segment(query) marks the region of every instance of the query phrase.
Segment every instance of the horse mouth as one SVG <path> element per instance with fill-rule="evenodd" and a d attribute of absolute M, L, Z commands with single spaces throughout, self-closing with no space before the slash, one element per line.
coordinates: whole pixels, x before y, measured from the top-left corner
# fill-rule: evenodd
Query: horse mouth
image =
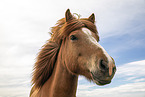
<path fill-rule="evenodd" d="M 91 74 L 93 82 L 94 82 L 98 85 L 102 86 L 103 85 L 110 84 L 111 82 L 111 80 L 102 80 L 98 78 L 95 76 L 94 75 L 91 71 Z"/>

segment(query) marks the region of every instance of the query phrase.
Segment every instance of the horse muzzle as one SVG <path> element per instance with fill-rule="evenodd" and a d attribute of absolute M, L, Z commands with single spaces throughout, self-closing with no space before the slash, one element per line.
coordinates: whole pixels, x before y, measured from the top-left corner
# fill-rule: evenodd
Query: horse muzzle
<path fill-rule="evenodd" d="M 100 85 L 105 85 L 111 83 L 111 80 L 111 79 L 113 79 L 108 77 L 104 79 L 103 77 L 98 77 L 97 74 L 95 74 L 91 72 L 91 74 L 93 82 L 97 83 L 95 84 L 102 86 Z M 99 73 L 99 75 L 100 75 L 100 74 Z"/>
<path fill-rule="evenodd" d="M 99 64 L 102 66 L 99 70 L 98 67 L 95 71 L 91 71 L 91 75 L 93 82 L 94 82 L 98 85 L 105 85 L 111 83 L 111 81 L 114 76 L 116 71 L 116 67 L 113 67 L 111 71 L 112 71 L 111 75 L 110 76 L 109 72 L 110 74 L 109 69 L 107 66 L 106 68 L 104 63 Z"/>

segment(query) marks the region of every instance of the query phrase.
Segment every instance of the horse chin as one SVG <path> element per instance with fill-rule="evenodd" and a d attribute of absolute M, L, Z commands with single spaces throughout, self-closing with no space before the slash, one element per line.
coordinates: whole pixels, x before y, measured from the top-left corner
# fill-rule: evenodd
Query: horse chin
<path fill-rule="evenodd" d="M 102 80 L 94 76 L 92 72 L 91 74 L 93 82 L 100 86 L 107 85 L 105 84 L 110 84 L 111 82 L 111 80 Z"/>
<path fill-rule="evenodd" d="M 106 85 L 111 83 L 111 81 L 107 81 L 99 80 L 94 80 L 93 78 L 93 83 L 94 81 L 97 85 L 101 86 Z"/>

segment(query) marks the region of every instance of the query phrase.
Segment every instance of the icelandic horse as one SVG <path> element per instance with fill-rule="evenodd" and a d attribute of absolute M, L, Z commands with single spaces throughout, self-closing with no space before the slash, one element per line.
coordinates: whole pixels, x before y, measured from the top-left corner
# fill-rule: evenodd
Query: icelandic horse
<path fill-rule="evenodd" d="M 30 97 L 76 97 L 77 84 L 78 80 L 78 76 L 81 75 L 85 76 L 88 80 L 92 81 L 98 85 L 105 85 L 110 83 L 115 73 L 116 69 L 115 63 L 113 59 L 98 42 L 99 42 L 99 37 L 95 24 L 95 18 L 94 13 L 88 18 L 77 18 L 72 15 L 69 9 L 68 8 L 65 14 L 65 18 L 60 19 L 54 27 L 52 27 L 51 32 L 51 37 L 47 42 L 42 48 L 39 53 L 35 64 L 32 79 L 32 84 L 33 86 L 31 90 Z"/>

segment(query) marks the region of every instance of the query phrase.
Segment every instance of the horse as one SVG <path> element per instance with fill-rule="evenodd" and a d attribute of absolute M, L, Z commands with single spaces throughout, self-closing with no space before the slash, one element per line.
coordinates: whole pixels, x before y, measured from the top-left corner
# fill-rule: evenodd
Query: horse
<path fill-rule="evenodd" d="M 89 17 L 90 18 L 77 18 L 72 14 L 71 13 L 69 9 L 67 9 L 65 13 L 65 18 L 60 19 L 56 24 L 51 30 L 51 38 L 47 41 L 45 45 L 43 45 L 36 59 L 36 64 L 35 62 L 32 78 L 32 88 L 30 93 L 30 97 L 76 97 L 77 84 L 79 75 L 83 76 L 89 80 L 97 84 L 98 85 L 105 85 L 110 83 L 116 71 L 115 61 L 114 60 L 105 50 L 98 42 L 99 42 L 99 37 L 97 29 L 95 23 L 95 16 L 93 12 Z"/>

